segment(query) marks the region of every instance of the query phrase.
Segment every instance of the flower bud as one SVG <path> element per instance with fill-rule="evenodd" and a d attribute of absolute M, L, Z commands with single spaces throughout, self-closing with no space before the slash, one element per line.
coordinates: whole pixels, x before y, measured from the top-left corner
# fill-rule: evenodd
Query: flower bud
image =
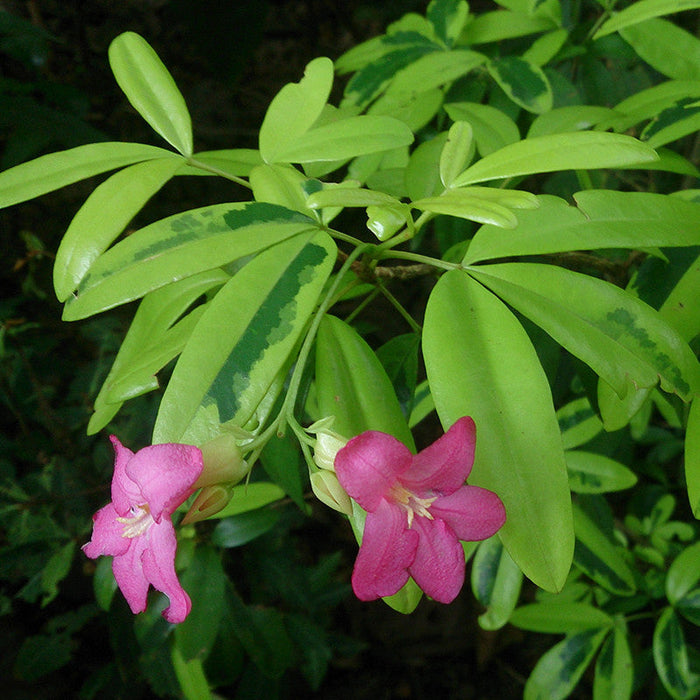
<path fill-rule="evenodd" d="M 248 472 L 250 468 L 243 458 L 235 437 L 229 433 L 225 433 L 202 445 L 201 449 L 203 460 L 203 471 L 195 484 L 195 488 L 203 488 L 218 484 L 234 484 L 241 480 Z"/>
<path fill-rule="evenodd" d="M 334 473 L 325 470 L 321 470 L 311 474 L 310 479 L 313 492 L 319 500 L 329 507 L 347 515 L 352 515 L 352 504 L 350 498 L 340 484 Z"/>
<path fill-rule="evenodd" d="M 231 486 L 227 487 L 223 485 L 218 484 L 204 487 L 197 496 L 181 522 L 182 525 L 191 524 L 209 518 L 222 510 L 230 501 L 232 494 Z"/>
<path fill-rule="evenodd" d="M 336 454 L 347 444 L 347 440 L 340 435 L 330 430 L 323 429 L 317 433 L 317 438 L 313 458 L 316 465 L 322 469 L 334 471 L 334 462 Z"/>

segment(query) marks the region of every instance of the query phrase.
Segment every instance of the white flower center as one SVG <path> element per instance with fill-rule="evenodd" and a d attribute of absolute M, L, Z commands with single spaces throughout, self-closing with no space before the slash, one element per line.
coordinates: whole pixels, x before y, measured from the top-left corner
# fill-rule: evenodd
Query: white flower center
<path fill-rule="evenodd" d="M 150 527 L 155 522 L 146 503 L 142 505 L 132 506 L 130 510 L 131 517 L 119 517 L 115 519 L 124 525 L 122 533 L 122 537 L 133 538 L 143 535 Z"/>
<path fill-rule="evenodd" d="M 432 504 L 438 497 L 422 498 L 417 496 L 403 487 L 398 482 L 391 487 L 391 494 L 396 503 L 406 510 L 408 521 L 408 527 L 411 527 L 415 516 L 425 517 L 430 520 L 434 519 L 429 509 Z"/>

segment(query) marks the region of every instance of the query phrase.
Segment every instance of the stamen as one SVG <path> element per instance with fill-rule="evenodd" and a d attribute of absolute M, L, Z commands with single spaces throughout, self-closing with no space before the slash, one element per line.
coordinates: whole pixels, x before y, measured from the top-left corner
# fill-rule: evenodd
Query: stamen
<path fill-rule="evenodd" d="M 419 497 L 406 489 L 401 484 L 397 483 L 391 487 L 391 494 L 396 502 L 407 511 L 408 528 L 411 527 L 415 516 L 425 517 L 431 520 L 435 519 L 429 511 L 429 509 L 432 504 L 439 496 L 427 498 Z"/>
<path fill-rule="evenodd" d="M 117 517 L 116 520 L 124 525 L 122 533 L 122 537 L 133 538 L 143 535 L 154 522 L 147 504 L 132 506 L 131 511 L 134 517 Z"/>

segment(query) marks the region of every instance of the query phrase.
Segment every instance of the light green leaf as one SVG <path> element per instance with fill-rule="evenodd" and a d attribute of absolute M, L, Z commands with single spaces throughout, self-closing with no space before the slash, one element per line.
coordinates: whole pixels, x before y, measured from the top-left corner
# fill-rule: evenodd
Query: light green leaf
<path fill-rule="evenodd" d="M 207 678 L 203 668 L 203 663 L 201 659 L 196 658 L 186 661 L 177 645 L 172 645 L 170 653 L 173 667 L 181 691 L 185 700 L 210 700 L 212 697 Z"/>
<path fill-rule="evenodd" d="M 475 142 L 471 125 L 465 121 L 456 121 L 448 131 L 448 136 L 440 155 L 439 168 L 440 179 L 445 188 L 450 187 L 456 176 L 463 172 L 472 160 L 475 153 Z"/>
<path fill-rule="evenodd" d="M 537 66 L 544 66 L 555 57 L 565 43 L 568 37 L 568 30 L 561 28 L 549 32 L 536 39 L 522 55 L 524 59 Z"/>
<path fill-rule="evenodd" d="M 569 696 L 577 684 L 608 633 L 607 629 L 591 629 L 570 635 L 550 649 L 540 658 L 526 683 L 523 696 L 524 700 L 563 700 Z"/>
<path fill-rule="evenodd" d="M 700 365 L 687 344 L 674 329 L 661 318 L 656 311 L 634 296 L 602 280 L 554 266 L 529 263 L 507 263 L 469 269 L 473 276 L 542 328 L 568 350 L 585 362 L 624 398 L 632 381 L 637 388 L 654 386 L 659 380 L 664 390 L 675 393 L 687 400 L 700 390 Z"/>
<path fill-rule="evenodd" d="M 245 202 L 220 204 L 184 212 L 156 222 L 134 233 L 108 250 L 95 262 L 65 305 L 63 320 L 74 320 L 88 316 L 137 298 L 164 285 L 208 269 L 212 269 L 261 250 L 314 227 L 313 219 L 273 204 Z"/>
<path fill-rule="evenodd" d="M 553 98 L 552 91 L 549 81 L 541 68 L 523 58 L 515 56 L 506 56 L 490 60 L 486 67 L 490 74 L 511 100 L 528 111 L 538 114 L 549 111 L 552 107 Z"/>
<path fill-rule="evenodd" d="M 562 435 L 562 442 L 565 450 L 573 449 L 587 443 L 602 431 L 603 427 L 600 420 L 585 396 L 570 402 L 557 411 L 557 418 Z"/>
<path fill-rule="evenodd" d="M 564 200 L 546 195 L 538 196 L 539 208 L 531 211 L 523 211 L 518 213 L 518 226 L 510 232 L 485 226 L 476 232 L 463 261 L 464 266 L 478 261 L 504 257 L 533 255 L 569 251 L 614 248 L 644 249 L 675 246 L 686 247 L 700 244 L 700 205 L 674 197 L 654 193 L 620 192 L 605 190 L 588 190 L 574 195 L 578 208 L 568 205 Z"/>
<path fill-rule="evenodd" d="M 326 316 L 320 324 L 316 344 L 316 390 L 320 416 L 336 416 L 332 429 L 348 439 L 366 430 L 375 430 L 391 434 L 413 450 L 414 442 L 390 380 L 376 355 L 351 326 L 332 316 Z"/>
<path fill-rule="evenodd" d="M 304 186 L 308 179 L 294 167 L 288 165 L 272 164 L 264 164 L 253 169 L 250 174 L 250 183 L 254 197 L 259 202 L 266 202 L 282 206 L 294 211 L 300 212 L 310 217 L 316 217 L 315 213 L 310 211 L 306 203 L 306 195 Z"/>
<path fill-rule="evenodd" d="M 133 106 L 149 124 L 153 129 L 185 156 L 192 156 L 193 144 L 191 119 L 184 99 L 171 75 L 150 45 L 139 35 L 133 32 L 124 32 L 113 40 L 109 48 L 109 62 L 117 82 Z"/>
<path fill-rule="evenodd" d="M 635 25 L 648 19 L 700 7 L 700 0 L 640 0 L 616 13 L 599 28 L 593 38 L 598 39 L 621 29 Z"/>
<path fill-rule="evenodd" d="M 480 154 L 485 156 L 504 147 L 509 144 L 520 140 L 520 132 L 514 121 L 500 110 L 488 105 L 484 105 L 477 103 L 461 102 L 445 104 L 445 110 L 453 121 L 464 121 L 469 123 L 472 127 L 476 144 Z"/>
<path fill-rule="evenodd" d="M 572 492 L 579 493 L 604 493 L 632 488 L 637 481 L 636 475 L 628 468 L 616 461 L 602 455 L 581 451 L 569 450 L 565 454 L 569 476 L 569 482 Z"/>
<path fill-rule="evenodd" d="M 444 93 L 440 87 L 425 91 L 384 94 L 378 97 L 368 108 L 367 113 L 373 115 L 388 115 L 403 122 L 415 133 L 425 127 L 441 109 L 443 103 Z"/>
<path fill-rule="evenodd" d="M 688 98 L 660 112 L 645 128 L 640 136 L 644 140 L 650 145 L 655 148 L 677 140 L 700 129 L 700 101 Z"/>
<path fill-rule="evenodd" d="M 637 54 L 653 68 L 669 78 L 680 80 L 700 80 L 700 39 L 669 21 L 660 19 L 650 19 L 641 23 L 622 29 L 620 34 L 626 42 L 631 45 Z M 700 1 L 696 4 L 700 8 Z"/>
<path fill-rule="evenodd" d="M 596 663 L 593 690 L 593 700 L 627 700 L 631 699 L 634 676 L 634 665 L 626 631 L 623 620 L 616 620 L 612 634 L 608 638 L 602 648 Z"/>
<path fill-rule="evenodd" d="M 484 157 L 469 168 L 454 181 L 453 186 L 461 186 L 495 179 L 562 170 L 609 168 L 623 168 L 628 165 L 655 161 L 659 157 L 649 146 L 629 136 L 604 132 L 575 132 L 530 138 L 506 146 Z"/>
<path fill-rule="evenodd" d="M 174 156 L 150 160 L 127 167 L 113 175 L 95 189 L 74 217 L 63 238 L 57 252 L 54 267 L 54 287 L 59 301 L 65 301 L 85 275 L 92 264 L 119 235 L 150 198 L 173 176 L 183 163 L 182 158 Z"/>
<path fill-rule="evenodd" d="M 618 113 L 607 107 L 592 105 L 572 105 L 554 109 L 544 114 L 540 114 L 533 122 L 528 132 L 528 138 L 536 137 L 556 133 L 561 133 L 585 130 L 589 129 L 606 119 L 613 119 Z"/>
<path fill-rule="evenodd" d="M 478 548 L 472 564 L 471 580 L 472 590 L 476 598 L 486 609 L 479 617 L 479 624 L 482 629 L 491 630 L 500 629 L 508 622 L 519 598 L 523 577 L 522 573 L 503 546 L 498 537 L 494 536 L 481 543 Z"/>
<path fill-rule="evenodd" d="M 211 534 L 211 542 L 215 547 L 232 548 L 239 547 L 253 540 L 271 530 L 280 521 L 281 513 L 280 509 L 264 508 L 254 510 L 221 519 Z"/>
<path fill-rule="evenodd" d="M 691 405 L 687 422 L 685 446 L 685 476 L 689 502 L 695 518 L 700 518 L 700 400 L 695 400 Z"/>
<path fill-rule="evenodd" d="M 55 550 L 49 558 L 41 573 L 41 586 L 43 593 L 41 604 L 42 609 L 57 597 L 59 593 L 59 585 L 66 577 L 70 571 L 76 546 L 74 541 L 70 541 L 61 547 Z"/>
<path fill-rule="evenodd" d="M 333 80 L 333 65 L 330 59 L 322 57 L 313 60 L 306 67 L 304 76 L 299 83 L 291 83 L 284 86 L 273 99 L 267 111 L 260 130 L 259 139 L 261 156 L 265 162 L 270 163 L 280 160 L 279 154 L 293 146 L 301 136 L 309 130 L 320 115 L 329 96 Z"/>
<path fill-rule="evenodd" d="M 42 156 L 4 171 L 0 174 L 0 209 L 61 188 L 65 186 L 98 174 L 143 161 L 173 156 L 172 152 L 156 147 L 142 144 L 121 142 L 106 142 L 86 145 Z"/>
<path fill-rule="evenodd" d="M 414 200 L 439 194 L 444 189 L 440 180 L 439 165 L 440 156 L 448 137 L 447 132 L 443 132 L 435 137 L 420 144 L 412 153 L 408 164 L 401 174 L 409 197 Z"/>
<path fill-rule="evenodd" d="M 434 27 L 436 35 L 450 47 L 459 36 L 467 20 L 469 10 L 468 3 L 464 0 L 431 0 L 426 11 L 426 17 Z"/>
<path fill-rule="evenodd" d="M 690 592 L 695 588 L 700 580 L 700 542 L 696 542 L 683 550 L 674 560 L 668 570 L 665 585 L 667 598 L 672 605 L 676 605 Z"/>
<path fill-rule="evenodd" d="M 570 498 L 563 452 L 548 383 L 534 349 L 524 330 L 506 306 L 462 271 L 453 271 L 443 275 L 431 294 L 426 311 L 423 339 L 423 350 L 428 378 L 438 414 L 446 428 L 462 416 L 470 414 L 476 422 L 478 434 L 475 463 L 469 482 L 495 491 L 505 504 L 508 519 L 499 534 L 510 555 L 526 575 L 542 588 L 552 591 L 560 590 L 566 579 L 573 551 L 573 536 Z"/>
<path fill-rule="evenodd" d="M 680 620 L 673 608 L 669 607 L 663 613 L 655 626 L 653 638 L 653 654 L 656 670 L 665 688 L 673 698 L 680 700 L 690 700 L 697 697 L 700 692 L 700 676 L 695 668 L 691 666 L 690 652 L 694 651 L 687 646 Z"/>
<path fill-rule="evenodd" d="M 286 492 L 279 486 L 273 483 L 260 481 L 234 486 L 232 490 L 231 500 L 222 510 L 210 517 L 210 519 L 222 519 L 256 510 L 286 497 Z"/>
<path fill-rule="evenodd" d="M 343 160 L 371 153 L 384 151 L 408 145 L 413 142 L 413 134 L 406 124 L 392 117 L 381 115 L 361 115 L 329 123 L 310 130 L 299 136 L 291 143 L 277 150 L 274 160 L 279 162 L 302 163 Z"/>
<path fill-rule="evenodd" d="M 602 610 L 586 603 L 578 602 L 556 602 L 527 604 L 516 609 L 510 619 L 511 624 L 519 628 L 530 631 L 547 634 L 569 634 L 591 629 L 604 629 L 613 625 L 613 618 Z"/>
<path fill-rule="evenodd" d="M 307 206 L 312 209 L 317 209 L 331 206 L 354 207 L 383 206 L 399 207 L 404 206 L 398 198 L 378 191 L 347 186 L 338 186 L 320 190 L 310 195 L 306 202 Z"/>
<path fill-rule="evenodd" d="M 508 39 L 537 33 L 557 28 L 550 18 L 531 16 L 507 10 L 497 10 L 478 14 L 466 27 L 462 38 L 469 44 L 474 45 L 501 41 Z"/>
<path fill-rule="evenodd" d="M 184 442 L 200 444 L 219 435 L 226 425 L 243 426 L 252 416 L 296 344 L 316 304 L 318 296 L 330 273 L 336 256 L 336 247 L 326 233 L 308 233 L 265 250 L 248 263 L 220 290 L 203 315 L 181 355 L 162 400 L 154 430 L 153 442 Z"/>
<path fill-rule="evenodd" d="M 613 594 L 620 596 L 629 596 L 634 594 L 636 590 L 634 575 L 627 564 L 621 548 L 613 544 L 611 540 L 606 536 L 580 507 L 574 505 L 573 513 L 576 538 L 574 561 L 576 565 L 598 584 Z"/>

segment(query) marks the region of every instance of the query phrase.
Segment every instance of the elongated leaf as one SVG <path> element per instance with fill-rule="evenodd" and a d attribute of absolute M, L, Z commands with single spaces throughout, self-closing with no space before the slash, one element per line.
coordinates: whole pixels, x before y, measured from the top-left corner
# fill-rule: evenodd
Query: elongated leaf
<path fill-rule="evenodd" d="M 202 317 L 180 357 L 161 403 L 154 431 L 154 442 L 185 442 L 200 444 L 218 435 L 226 424 L 242 426 L 250 419 L 290 354 L 315 306 L 319 294 L 330 273 L 336 254 L 334 243 L 325 233 L 302 235 L 264 251 L 243 267 L 219 292 Z"/>
<path fill-rule="evenodd" d="M 523 13 L 506 10 L 496 10 L 496 11 L 481 13 L 472 20 L 465 29 L 465 39 L 470 44 L 477 44 L 488 43 L 527 35 L 556 28 L 550 18 L 530 16 Z"/>
<path fill-rule="evenodd" d="M 475 420 L 478 434 L 475 464 L 469 482 L 491 489 L 500 496 L 506 506 L 507 520 L 499 535 L 511 556 L 526 575 L 542 588 L 555 592 L 563 586 L 571 563 L 573 540 L 570 499 L 563 453 L 548 383 L 534 349 L 521 325 L 500 301 L 460 270 L 444 274 L 430 296 L 424 326 L 423 349 L 428 378 L 438 414 L 446 428 L 462 416 L 469 415 Z"/>
<path fill-rule="evenodd" d="M 380 206 L 401 207 L 402 205 L 399 199 L 388 194 L 373 190 L 339 186 L 321 190 L 310 195 L 307 200 L 307 206 L 313 209 L 329 207 L 329 206 L 358 207 Z"/>
<path fill-rule="evenodd" d="M 109 48 L 109 59 L 111 68 L 120 87 L 134 107 L 155 131 L 185 156 L 192 156 L 193 146 L 191 119 L 184 99 L 171 75 L 148 43 L 139 35 L 133 32 L 125 32 L 114 39 Z"/>
<path fill-rule="evenodd" d="M 161 148 L 142 144 L 122 142 L 107 142 L 86 145 L 42 156 L 4 171 L 0 175 L 0 209 L 33 198 L 95 175 L 138 162 L 172 156 L 171 152 Z"/>
<path fill-rule="evenodd" d="M 635 297 L 602 280 L 554 266 L 526 263 L 512 263 L 469 269 L 473 276 L 542 328 L 567 349 L 589 365 L 623 398 L 627 392 L 631 381 L 638 387 L 651 387 L 659 381 L 664 390 L 676 393 L 687 401 L 700 389 L 700 365 L 687 344 L 654 310 Z"/>
<path fill-rule="evenodd" d="M 115 397 L 135 396 L 156 388 L 158 384 L 155 374 L 168 361 L 181 351 L 181 347 L 168 331 L 196 299 L 213 288 L 224 284 L 230 276 L 220 270 L 213 270 L 189 277 L 175 284 L 165 286 L 147 295 L 140 304 L 125 338 L 122 343 L 108 375 L 94 403 L 94 411 L 87 429 L 88 434 L 94 434 L 103 428 L 120 409 L 123 402 Z M 190 314 L 178 323 L 178 336 L 187 324 Z M 163 342 L 167 335 L 170 341 Z"/>
<path fill-rule="evenodd" d="M 568 697 L 577 684 L 608 633 L 608 629 L 591 629 L 570 635 L 546 652 L 538 661 L 525 686 L 523 698 L 527 700 L 563 700 Z"/>
<path fill-rule="evenodd" d="M 183 695 L 186 700 L 208 700 L 212 697 L 207 678 L 203 668 L 202 660 L 198 658 L 194 658 L 188 661 L 185 660 L 177 645 L 173 645 L 171 649 L 171 660 L 180 689 Z"/>
<path fill-rule="evenodd" d="M 687 422 L 685 446 L 685 457 L 684 464 L 689 503 L 695 517 L 700 519 L 700 401 L 696 400 L 691 405 Z"/>
<path fill-rule="evenodd" d="M 435 28 L 436 33 L 449 47 L 458 38 L 462 30 L 467 19 L 469 10 L 466 0 L 432 0 L 428 6 L 426 14 L 427 18 Z"/>
<path fill-rule="evenodd" d="M 541 36 L 531 43 L 530 47 L 521 56 L 531 63 L 537 66 L 543 66 L 550 62 L 558 53 L 568 38 L 568 30 L 562 28 L 555 29 Z"/>
<path fill-rule="evenodd" d="M 637 478 L 634 472 L 618 462 L 602 455 L 581 451 L 570 450 L 565 453 L 571 491 L 577 493 L 603 493 L 627 489 L 635 485 Z"/>
<path fill-rule="evenodd" d="M 166 218 L 139 230 L 107 251 L 95 262 L 74 293 L 65 303 L 64 320 L 74 320 L 88 316 L 137 298 L 164 285 L 202 271 L 215 268 L 261 250 L 314 227 L 314 221 L 303 215 L 272 204 L 247 202 L 215 205 L 189 211 Z"/>
<path fill-rule="evenodd" d="M 211 534 L 211 543 L 217 547 L 232 548 L 241 546 L 255 539 L 271 529 L 279 522 L 281 514 L 278 510 L 267 508 L 260 508 L 220 520 Z"/>
<path fill-rule="evenodd" d="M 464 121 L 469 123 L 472 127 L 477 147 L 481 155 L 485 156 L 511 143 L 517 142 L 521 137 L 517 126 L 514 121 L 500 110 L 489 105 L 467 102 L 445 104 L 445 110 L 453 121 Z"/>
<path fill-rule="evenodd" d="M 439 168 L 441 182 L 446 188 L 450 187 L 455 177 L 463 171 L 473 159 L 475 151 L 475 145 L 472 125 L 465 121 L 456 121 L 449 130 L 447 140 L 440 155 Z"/>
<path fill-rule="evenodd" d="M 608 591 L 620 596 L 630 596 L 636 591 L 634 576 L 626 562 L 620 548 L 613 544 L 610 540 L 581 508 L 574 506 L 574 521 L 576 536 L 576 544 L 574 556 L 574 563 L 592 579 Z"/>
<path fill-rule="evenodd" d="M 495 201 L 485 199 L 471 194 L 468 188 L 463 190 L 448 190 L 442 196 L 423 198 L 415 201 L 411 204 L 416 208 L 438 214 L 444 214 L 502 228 L 514 228 L 518 222 L 514 213 L 508 208 Z"/>
<path fill-rule="evenodd" d="M 664 110 L 656 116 L 654 120 L 647 125 L 640 136 L 644 140 L 653 147 L 659 147 L 677 140 L 700 129 L 700 103 L 689 98 Z"/>
<path fill-rule="evenodd" d="M 562 133 L 589 129 L 604 120 L 612 118 L 618 115 L 616 111 L 606 107 L 593 105 L 574 105 L 557 108 L 538 116 L 533 122 L 528 132 L 528 138 L 556 133 Z"/>
<path fill-rule="evenodd" d="M 700 542 L 696 542 L 683 550 L 674 560 L 668 570 L 665 584 L 666 594 L 670 603 L 674 606 L 696 587 L 700 581 Z"/>
<path fill-rule="evenodd" d="M 674 246 L 686 247 L 700 244 L 700 205 L 674 197 L 652 193 L 637 193 L 597 190 L 581 192 L 574 195 L 579 208 L 568 205 L 564 200 L 546 195 L 538 196 L 539 209 L 518 212 L 518 225 L 512 232 L 485 226 L 478 230 L 462 263 L 467 265 L 478 261 L 504 257 L 607 248 L 624 248 L 639 249 Z"/>
<path fill-rule="evenodd" d="M 553 98 L 551 86 L 544 72 L 536 65 L 521 57 L 513 56 L 507 56 L 490 60 L 487 67 L 490 74 L 511 100 L 528 111 L 538 114 L 549 111 L 552 107 Z"/>
<path fill-rule="evenodd" d="M 494 536 L 479 545 L 472 564 L 471 583 L 475 597 L 487 610 L 479 616 L 479 623 L 482 629 L 493 630 L 502 628 L 509 620 L 519 598 L 523 576 L 521 571 L 504 548 L 498 537 Z"/>
<path fill-rule="evenodd" d="M 653 653 L 656 670 L 664 686 L 671 696 L 680 700 L 690 700 L 696 697 L 700 690 L 700 676 L 697 669 L 691 668 L 688 648 L 678 615 L 673 608 L 668 607 L 663 613 L 658 621 L 654 630 L 653 641 Z"/>
<path fill-rule="evenodd" d="M 453 186 L 462 186 L 496 179 L 563 170 L 610 168 L 620 168 L 656 160 L 658 156 L 649 146 L 629 136 L 604 132 L 575 132 L 530 138 L 505 146 L 501 149 L 486 156 L 469 168 L 454 180 Z"/>
<path fill-rule="evenodd" d="M 570 402 L 557 411 L 557 417 L 562 435 L 562 442 L 565 450 L 569 450 L 587 443 L 602 431 L 603 427 L 601 422 L 587 398 L 583 397 Z"/>
<path fill-rule="evenodd" d="M 276 151 L 275 162 L 303 163 L 342 160 L 358 156 L 405 146 L 413 142 L 413 134 L 406 124 L 392 117 L 380 115 L 361 115 L 337 121 L 314 128 L 297 137 L 293 142 Z"/>
<path fill-rule="evenodd" d="M 233 487 L 231 499 L 228 505 L 216 514 L 212 515 L 210 519 L 221 519 L 261 509 L 266 506 L 285 497 L 286 493 L 281 487 L 273 483 L 260 481 L 247 484 L 243 484 Z"/>
<path fill-rule="evenodd" d="M 183 159 L 176 156 L 165 158 L 153 159 L 124 168 L 97 187 L 74 217 L 59 246 L 54 266 L 54 287 L 59 301 L 65 301 L 87 272 L 92 264 L 118 236 L 133 217 L 144 205 L 175 173 L 182 165 Z"/>
<path fill-rule="evenodd" d="M 700 0 L 640 0 L 635 3 L 616 13 L 599 28 L 593 38 L 598 39 L 621 29 L 632 26 L 650 18 L 661 16 L 700 7 Z"/>
<path fill-rule="evenodd" d="M 273 99 L 266 113 L 259 135 L 260 153 L 264 161 L 268 163 L 279 161 L 279 154 L 293 146 L 300 137 L 307 132 L 318 118 L 329 96 L 333 80 L 333 65 L 329 58 L 317 58 L 310 62 L 306 67 L 304 76 L 299 83 L 286 84 Z"/>
<path fill-rule="evenodd" d="M 602 629 L 613 626 L 613 618 L 602 610 L 586 603 L 574 602 L 552 602 L 550 603 L 537 603 L 525 605 L 517 608 L 511 617 L 510 623 L 522 629 L 535 632 L 551 634 L 570 634 L 593 628 Z"/>
<path fill-rule="evenodd" d="M 351 326 L 332 316 L 326 316 L 320 325 L 316 345 L 316 388 L 319 411 L 322 416 L 335 415 L 333 429 L 348 439 L 366 430 L 376 430 L 394 435 L 411 449 L 414 449 L 413 437 L 407 425 L 391 382 L 379 360 L 366 343 Z"/>
<path fill-rule="evenodd" d="M 624 622 L 616 620 L 612 635 L 608 637 L 603 646 L 596 662 L 593 691 L 593 700 L 626 700 L 631 697 L 634 677 L 634 666 Z"/>

